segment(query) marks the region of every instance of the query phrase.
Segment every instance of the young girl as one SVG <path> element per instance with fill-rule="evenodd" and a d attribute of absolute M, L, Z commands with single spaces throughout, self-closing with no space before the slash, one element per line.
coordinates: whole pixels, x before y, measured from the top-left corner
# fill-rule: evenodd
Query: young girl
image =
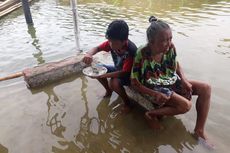
<path fill-rule="evenodd" d="M 185 113 L 190 110 L 192 104 L 191 99 L 191 95 L 197 95 L 198 97 L 196 103 L 197 116 L 196 125 L 194 131 L 196 136 L 201 138 L 207 140 L 204 130 L 204 128 L 208 113 L 209 109 L 211 92 L 211 87 L 207 84 L 199 81 L 187 80 L 179 64 L 176 59 L 177 54 L 174 46 L 172 43 L 172 33 L 170 28 L 168 24 L 152 16 L 149 20 L 150 24 L 151 23 L 147 30 L 147 39 L 148 41 L 146 45 L 140 47 L 137 51 L 132 70 L 131 77 L 131 83 L 134 89 L 141 93 L 155 98 L 153 102 L 158 105 L 158 109 L 151 110 L 146 112 L 145 116 L 150 123 L 153 128 L 159 128 L 160 126 L 157 117 L 160 116 L 171 116 Z"/>

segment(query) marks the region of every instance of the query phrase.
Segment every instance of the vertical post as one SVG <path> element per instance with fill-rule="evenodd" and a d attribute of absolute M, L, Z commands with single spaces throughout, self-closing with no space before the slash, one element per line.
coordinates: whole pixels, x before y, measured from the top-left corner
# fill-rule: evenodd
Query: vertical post
<path fill-rule="evenodd" d="M 75 33 L 76 47 L 77 51 L 80 51 L 79 35 L 78 18 L 77 3 L 77 1 L 75 0 L 70 0 L 71 2 L 72 9 L 73 15 L 74 29 Z"/>
<path fill-rule="evenodd" d="M 20 0 L 22 1 L 22 5 L 25 17 L 27 24 L 32 25 L 33 25 L 33 22 L 31 14 L 28 0 Z"/>

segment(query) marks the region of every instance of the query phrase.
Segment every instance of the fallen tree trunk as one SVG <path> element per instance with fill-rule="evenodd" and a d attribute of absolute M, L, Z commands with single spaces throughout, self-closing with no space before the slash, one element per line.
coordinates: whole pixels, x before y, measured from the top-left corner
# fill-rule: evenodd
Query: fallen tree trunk
<path fill-rule="evenodd" d="M 81 60 L 83 56 L 84 55 L 80 54 L 79 55 L 71 57 L 68 58 L 57 62 L 53 62 L 30 68 L 23 70 L 23 75 L 28 87 L 31 88 L 40 87 L 45 85 L 56 81 L 67 77 L 72 75 L 75 74 L 81 73 L 82 69 L 87 66 L 86 64 L 81 61 Z"/>

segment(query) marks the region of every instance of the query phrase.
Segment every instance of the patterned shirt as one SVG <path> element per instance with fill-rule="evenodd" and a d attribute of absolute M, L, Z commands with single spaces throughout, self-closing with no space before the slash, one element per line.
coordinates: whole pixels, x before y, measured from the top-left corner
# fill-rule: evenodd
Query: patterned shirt
<path fill-rule="evenodd" d="M 175 83 L 179 76 L 176 73 L 176 52 L 174 47 L 172 45 L 169 49 L 163 56 L 161 62 L 162 63 L 159 63 L 153 60 L 151 51 L 146 46 L 142 46 L 138 48 L 133 65 L 131 76 L 132 79 L 136 79 L 142 84 L 147 87 L 148 87 L 152 88 L 156 86 L 160 86 L 171 85 Z"/>

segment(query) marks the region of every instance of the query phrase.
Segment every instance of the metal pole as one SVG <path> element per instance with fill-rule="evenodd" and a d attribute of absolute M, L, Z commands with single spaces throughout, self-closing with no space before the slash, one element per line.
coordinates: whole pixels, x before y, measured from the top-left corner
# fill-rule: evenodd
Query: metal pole
<path fill-rule="evenodd" d="M 79 35 L 78 18 L 77 3 L 77 0 L 71 0 L 71 3 L 73 15 L 74 29 L 75 33 L 76 47 L 77 50 L 80 51 Z"/>
<path fill-rule="evenodd" d="M 33 22 L 31 14 L 28 0 L 20 0 L 22 1 L 22 5 L 25 17 L 27 24 L 32 25 L 33 25 Z"/>

